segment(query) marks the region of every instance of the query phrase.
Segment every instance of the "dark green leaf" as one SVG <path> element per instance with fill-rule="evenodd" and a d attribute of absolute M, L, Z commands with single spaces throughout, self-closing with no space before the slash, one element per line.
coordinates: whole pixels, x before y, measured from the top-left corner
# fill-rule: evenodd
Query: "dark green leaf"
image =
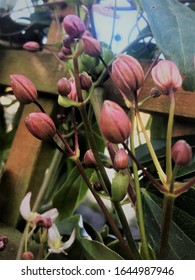
<path fill-rule="evenodd" d="M 70 173 L 67 179 L 60 189 L 55 195 L 53 201 L 53 205 L 58 209 L 59 213 L 60 219 L 70 216 L 74 211 L 84 197 L 87 191 L 87 187 L 82 178 L 77 168 L 78 167 L 74 167 Z"/>
<path fill-rule="evenodd" d="M 195 76 L 194 63 L 195 31 L 195 13 L 190 9 L 176 0 L 168 1 L 170 0 L 140 0 L 143 10 L 146 12 L 149 23 L 151 29 L 157 44 L 160 49 L 163 53 L 167 59 L 174 61 L 178 66 L 181 72 L 185 74 L 184 88 L 191 91 L 195 90 Z"/>
<path fill-rule="evenodd" d="M 194 238 L 195 234 L 195 212 L 189 211 L 189 209 L 185 207 L 188 203 L 195 204 L 195 190 L 190 190 L 190 191 L 178 198 L 176 201 L 173 214 L 173 220 L 171 224 L 171 228 L 169 238 L 168 259 L 195 259 L 195 242 Z M 143 189 L 142 192 L 143 208 L 145 225 L 149 243 L 152 248 L 157 255 L 159 249 L 160 239 L 160 233 L 162 213 L 162 199 L 156 191 L 152 192 L 146 189 Z"/>

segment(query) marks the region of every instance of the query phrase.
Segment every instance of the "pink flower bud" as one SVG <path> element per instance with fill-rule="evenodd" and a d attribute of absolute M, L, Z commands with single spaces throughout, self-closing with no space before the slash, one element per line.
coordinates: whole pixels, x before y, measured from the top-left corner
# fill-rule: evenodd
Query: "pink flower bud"
<path fill-rule="evenodd" d="M 172 88 L 174 92 L 175 91 L 177 90 L 181 87 L 182 83 L 182 78 L 178 69 L 175 63 L 167 60 L 163 60 L 159 62 L 158 63 L 151 71 L 152 77 L 157 87 L 162 91 L 167 92 Z"/>
<path fill-rule="evenodd" d="M 75 101 L 77 101 L 77 98 L 76 85 L 75 81 L 73 77 L 72 77 L 67 81 L 69 81 L 71 86 L 71 90 L 67 97 L 72 100 Z"/>
<path fill-rule="evenodd" d="M 31 133 L 32 135 L 41 140 L 48 140 L 55 136 L 56 130 L 56 128 L 54 123 L 52 119 L 45 113 L 39 112 L 34 112 L 36 113 L 31 113 L 25 120 L 25 124 L 27 128 Z"/>
<path fill-rule="evenodd" d="M 71 91 L 71 85 L 68 79 L 66 78 L 61 78 L 58 82 L 57 84 L 57 88 L 60 95 L 65 96 L 67 96 Z"/>
<path fill-rule="evenodd" d="M 102 48 L 100 42 L 94 38 L 90 36 L 84 34 L 82 37 L 83 43 L 83 49 L 84 53 L 88 55 L 93 57 L 97 57 L 101 54 L 102 50 Z"/>
<path fill-rule="evenodd" d="M 190 162 L 192 158 L 192 149 L 189 144 L 185 141 L 183 140 L 179 140 L 173 145 L 172 150 L 172 158 L 176 165 L 181 166 L 187 166 Z"/>
<path fill-rule="evenodd" d="M 32 252 L 28 251 L 27 252 L 23 252 L 22 256 L 23 260 L 34 260 L 34 256 Z"/>
<path fill-rule="evenodd" d="M 122 148 L 120 149 L 119 149 L 114 158 L 114 165 L 117 170 L 122 170 L 127 168 L 128 166 L 128 156 L 124 149 Z"/>
<path fill-rule="evenodd" d="M 84 23 L 78 16 L 74 15 L 68 15 L 64 18 L 63 23 L 63 25 L 66 32 L 71 38 L 80 38 L 85 31 L 85 25 Z"/>
<path fill-rule="evenodd" d="M 33 83 L 26 77 L 22 75 L 15 74 L 10 76 L 11 82 L 11 84 L 10 82 L 14 94 L 17 99 L 21 102 L 25 104 L 28 104 L 35 101 L 38 97 L 37 91 Z"/>
<path fill-rule="evenodd" d="M 38 43 L 34 41 L 30 41 L 26 42 L 24 45 L 23 43 L 23 48 L 28 51 L 33 52 L 40 51 L 41 47 L 40 47 L 39 43 Z"/>
<path fill-rule="evenodd" d="M 136 92 L 141 86 L 144 80 L 144 73 L 142 67 L 138 61 L 134 58 L 133 57 L 126 54 L 120 54 L 112 64 L 112 69 L 111 71 L 112 75 L 112 79 L 114 83 L 117 87 L 119 89 L 126 95 L 128 95 L 132 92 Z"/>
<path fill-rule="evenodd" d="M 92 168 L 96 167 L 97 165 L 96 161 L 94 157 L 94 155 L 91 149 L 87 151 L 84 156 L 84 162 L 87 167 Z"/>
<path fill-rule="evenodd" d="M 113 143 L 123 143 L 129 136 L 131 128 L 131 124 L 125 112 L 117 103 L 111 101 L 105 100 L 107 101 L 104 101 L 100 117 L 100 126 L 103 136 L 109 141 Z"/>
<path fill-rule="evenodd" d="M 91 88 L 92 84 L 92 80 L 90 76 L 85 72 L 81 73 L 79 75 L 81 86 L 82 89 L 85 90 L 89 90 Z"/>

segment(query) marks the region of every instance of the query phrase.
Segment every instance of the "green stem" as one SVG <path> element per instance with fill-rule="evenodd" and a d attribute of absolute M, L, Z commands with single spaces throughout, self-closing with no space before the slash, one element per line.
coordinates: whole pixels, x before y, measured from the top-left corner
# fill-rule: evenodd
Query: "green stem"
<path fill-rule="evenodd" d="M 194 185 L 195 187 L 195 177 L 194 177 L 185 184 L 180 187 L 174 191 L 174 193 L 176 196 L 180 195 L 185 192 L 189 190 L 189 188 L 193 187 Z"/>
<path fill-rule="evenodd" d="M 173 210 L 175 198 L 176 197 L 171 194 L 166 194 L 164 195 L 163 206 L 163 213 L 162 220 L 161 233 L 161 237 L 159 253 L 158 259 L 163 260 L 167 259 L 168 245 L 169 236 L 171 225 Z"/>
<path fill-rule="evenodd" d="M 148 136 L 141 117 L 138 106 L 138 100 L 136 92 L 134 95 L 135 97 L 135 102 L 136 116 L 140 124 L 145 139 L 151 156 L 154 164 L 159 175 L 159 177 L 162 183 L 164 184 L 166 181 L 166 175 L 163 170 L 161 166 L 154 150 L 150 140 Z"/>
<path fill-rule="evenodd" d="M 169 91 L 170 103 L 169 116 L 167 129 L 166 146 L 166 168 L 167 182 L 165 183 L 169 184 L 171 182 L 172 174 L 172 160 L 171 155 L 172 137 L 173 123 L 174 119 L 175 103 L 174 93 L 172 87 Z"/>
<path fill-rule="evenodd" d="M 136 193 L 136 202 L 138 217 L 138 221 L 140 232 L 142 244 L 143 253 L 144 259 L 150 259 L 149 251 L 148 248 L 146 235 L 144 221 L 143 210 L 141 196 L 140 186 L 138 173 L 138 169 L 136 164 L 133 160 L 132 164 L 134 177 L 134 181 Z M 135 151 L 134 140 L 135 134 L 134 136 L 135 126 L 135 112 L 133 109 L 131 116 L 131 120 L 132 126 L 130 138 L 131 151 L 134 156 L 135 156 Z"/>

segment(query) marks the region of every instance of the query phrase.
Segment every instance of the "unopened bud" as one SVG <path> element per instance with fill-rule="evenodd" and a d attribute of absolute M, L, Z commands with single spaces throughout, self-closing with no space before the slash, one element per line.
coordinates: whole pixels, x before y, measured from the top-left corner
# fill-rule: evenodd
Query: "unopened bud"
<path fill-rule="evenodd" d="M 66 78 L 62 78 L 58 81 L 57 85 L 58 93 L 63 96 L 67 96 L 71 91 L 71 85 L 68 79 Z"/>
<path fill-rule="evenodd" d="M 92 84 L 92 80 L 90 76 L 85 72 L 81 73 L 79 75 L 81 86 L 82 89 L 85 90 L 89 90 L 91 88 Z"/>
<path fill-rule="evenodd" d="M 84 162 L 87 167 L 92 168 L 96 167 L 97 165 L 94 155 L 91 149 L 87 151 L 84 156 Z"/>
<path fill-rule="evenodd" d="M 129 184 L 129 179 L 128 175 L 120 173 L 116 173 L 115 176 L 112 181 L 111 192 L 112 195 L 111 196 L 112 201 L 118 202 L 122 201 L 125 197 L 126 196 Z"/>
<path fill-rule="evenodd" d="M 156 98 L 160 96 L 161 95 L 160 91 L 156 88 L 155 87 L 150 90 L 150 94 L 152 98 Z"/>
<path fill-rule="evenodd" d="M 98 192 L 102 191 L 103 189 L 102 185 L 98 182 L 95 182 L 94 185 L 94 189 Z"/>
<path fill-rule="evenodd" d="M 85 25 L 84 23 L 78 16 L 74 15 L 68 15 L 64 18 L 63 23 L 63 25 L 66 32 L 71 38 L 80 38 L 85 31 Z"/>
<path fill-rule="evenodd" d="M 35 52 L 40 51 L 41 47 L 40 47 L 39 43 L 38 43 L 34 41 L 29 41 L 24 44 L 23 45 L 23 49 L 24 49 L 31 52 Z"/>
<path fill-rule="evenodd" d="M 106 100 L 107 101 L 104 101 L 100 117 L 100 126 L 103 136 L 109 141 L 113 143 L 122 143 L 129 137 L 131 128 L 131 124 L 125 111 L 116 103 L 115 102 Z"/>
<path fill-rule="evenodd" d="M 176 165 L 181 166 L 187 166 L 190 162 L 192 158 L 192 149 L 188 143 L 184 140 L 179 140 L 173 145 L 172 150 L 172 158 Z"/>
<path fill-rule="evenodd" d="M 22 75 L 15 74 L 10 76 L 11 82 L 11 84 L 10 82 L 14 94 L 17 99 L 24 104 L 28 104 L 35 101 L 38 97 L 37 91 L 33 83 L 26 77 Z"/>
<path fill-rule="evenodd" d="M 84 34 L 82 37 L 83 43 L 83 49 L 84 53 L 90 56 L 95 57 L 99 57 L 100 53 L 101 55 L 102 49 L 100 42 L 94 38 L 90 36 Z"/>
<path fill-rule="evenodd" d="M 62 42 L 63 46 L 69 49 L 70 49 L 71 45 L 74 40 L 68 35 L 65 35 Z"/>
<path fill-rule="evenodd" d="M 40 140 L 48 140 L 54 137 L 54 136 L 56 132 L 56 128 L 54 123 L 52 119 L 45 113 L 39 112 L 34 112 L 36 113 L 31 113 L 25 120 L 25 124 L 27 128 L 32 135 Z"/>
<path fill-rule="evenodd" d="M 144 80 L 144 73 L 142 67 L 138 61 L 136 59 L 129 55 L 125 54 L 120 54 L 112 64 L 112 68 L 111 72 L 112 74 L 112 79 L 114 83 L 120 91 L 121 90 L 125 95 L 129 95 L 132 92 L 136 92 L 141 86 Z"/>
<path fill-rule="evenodd" d="M 122 170 L 127 168 L 128 166 L 128 156 L 124 149 L 122 148 L 120 149 L 119 149 L 114 158 L 114 165 L 117 170 Z"/>
<path fill-rule="evenodd" d="M 171 88 L 174 91 L 178 90 L 181 87 L 182 83 L 182 78 L 176 64 L 174 62 L 166 60 L 163 60 L 159 62 L 158 63 L 155 67 L 154 66 L 151 73 L 153 78 L 154 82 L 159 89 L 164 92 L 168 92 Z"/>
<path fill-rule="evenodd" d="M 34 256 L 32 252 L 28 251 L 27 252 L 23 252 L 22 256 L 23 260 L 34 260 Z"/>

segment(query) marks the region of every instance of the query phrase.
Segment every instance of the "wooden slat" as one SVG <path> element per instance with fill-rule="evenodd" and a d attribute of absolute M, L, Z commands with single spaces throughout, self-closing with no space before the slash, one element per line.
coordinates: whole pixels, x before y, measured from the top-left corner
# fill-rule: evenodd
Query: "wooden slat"
<path fill-rule="evenodd" d="M 67 75 L 67 73 L 63 67 L 63 65 L 59 63 L 56 59 L 51 53 L 44 51 L 42 52 L 32 53 L 22 50 L 8 50 L 0 49 L 0 84 L 5 85 L 10 85 L 10 74 L 19 74 L 27 76 L 35 85 L 38 91 L 53 94 L 57 94 L 56 84 L 59 79 L 60 78 Z"/>
<path fill-rule="evenodd" d="M 5 222 L 6 224 L 14 227 L 17 223 L 20 215 L 19 210 L 20 203 L 26 192 L 31 190 L 33 192 L 32 203 L 38 192 L 44 177 L 44 174 L 52 154 L 51 146 L 46 142 L 42 142 L 35 138 L 29 133 L 24 124 L 24 120 L 32 111 L 38 111 L 36 106 L 33 104 L 29 104 L 31 105 L 25 106 L 16 132 L 6 164 L 4 173 L 0 183 L 0 206 L 1 220 Z M 51 99 L 43 98 L 39 100 L 48 114 L 51 114 L 55 106 L 55 102 Z"/>

